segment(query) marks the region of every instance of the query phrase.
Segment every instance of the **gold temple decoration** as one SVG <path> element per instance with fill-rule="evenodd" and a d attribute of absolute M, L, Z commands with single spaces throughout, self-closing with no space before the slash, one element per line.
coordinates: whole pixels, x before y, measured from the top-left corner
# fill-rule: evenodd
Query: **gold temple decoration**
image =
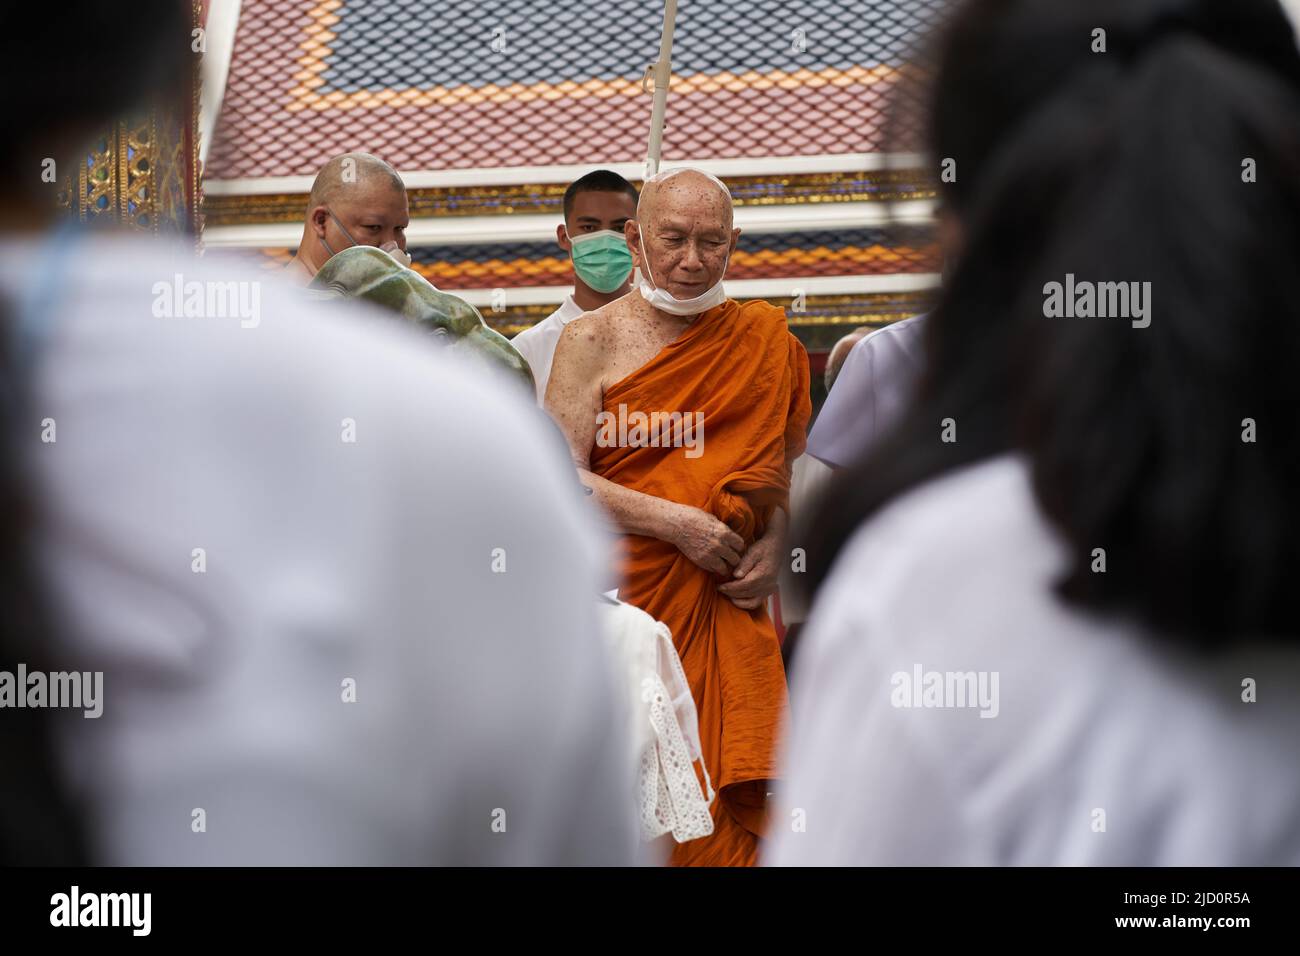
<path fill-rule="evenodd" d="M 198 147 L 199 58 L 195 56 L 188 95 L 117 121 L 94 142 L 77 170 L 60 184 L 58 206 L 88 225 L 111 225 L 156 235 L 197 237 L 202 229 Z M 193 0 L 192 15 L 195 26 L 202 24 L 200 0 Z"/>
<path fill-rule="evenodd" d="M 867 201 L 890 202 L 936 198 L 937 192 L 933 177 L 926 169 L 902 168 L 853 173 L 844 172 L 738 177 L 724 177 L 736 207 Z M 415 218 L 559 213 L 567 182 L 523 185 L 493 185 L 408 189 L 409 212 Z M 245 195 L 209 195 L 204 202 L 207 222 L 213 225 L 235 225 L 259 223 L 300 222 L 307 204 L 307 193 Z"/>

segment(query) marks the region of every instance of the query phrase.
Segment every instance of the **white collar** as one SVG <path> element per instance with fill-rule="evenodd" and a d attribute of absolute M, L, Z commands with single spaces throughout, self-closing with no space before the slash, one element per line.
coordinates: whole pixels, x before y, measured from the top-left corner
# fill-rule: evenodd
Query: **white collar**
<path fill-rule="evenodd" d="M 567 324 L 582 315 L 584 311 L 576 302 L 571 293 L 564 301 L 554 314 L 558 319 L 562 326 Z"/>

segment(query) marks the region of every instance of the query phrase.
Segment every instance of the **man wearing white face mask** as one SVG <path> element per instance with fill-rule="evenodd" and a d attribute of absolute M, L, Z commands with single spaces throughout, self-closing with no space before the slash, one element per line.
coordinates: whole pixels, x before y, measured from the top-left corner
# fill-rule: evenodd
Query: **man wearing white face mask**
<path fill-rule="evenodd" d="M 358 152 L 333 157 L 322 167 L 312 186 L 301 240 L 296 254 L 286 268 L 286 274 L 305 285 L 333 254 L 355 245 L 370 245 L 388 252 L 402 265 L 409 265 L 412 259 L 407 255 L 405 231 L 409 224 L 409 211 L 404 183 L 394 168 L 376 156 Z"/>
<path fill-rule="evenodd" d="M 788 326 L 783 310 L 761 301 L 728 300 L 722 282 L 739 238 L 726 185 L 699 170 L 678 169 L 648 179 L 624 234 L 641 277 L 633 292 L 566 325 L 560 336 L 544 404 L 565 435 L 575 466 L 610 527 L 623 535 L 619 596 L 668 626 L 696 702 L 704 764 L 714 776 L 713 834 L 675 847 L 675 865 L 754 865 L 764 828 L 766 796 L 775 773 L 775 742 L 786 707 L 786 691 L 780 648 L 764 601 L 774 592 L 782 560 L 792 461 L 803 452 L 810 405 L 807 356 Z"/>
<path fill-rule="evenodd" d="M 564 223 L 556 228 L 557 243 L 572 257 L 574 275 L 574 292 L 547 318 L 515 336 L 511 342 L 530 365 L 536 385 L 539 405 L 544 399 L 556 346 L 565 326 L 582 314 L 599 308 L 627 294 L 631 286 L 632 256 L 624 236 L 625 224 L 635 216 L 638 195 L 634 187 L 623 177 L 609 170 L 597 170 L 583 176 L 569 185 L 564 194 Z"/>

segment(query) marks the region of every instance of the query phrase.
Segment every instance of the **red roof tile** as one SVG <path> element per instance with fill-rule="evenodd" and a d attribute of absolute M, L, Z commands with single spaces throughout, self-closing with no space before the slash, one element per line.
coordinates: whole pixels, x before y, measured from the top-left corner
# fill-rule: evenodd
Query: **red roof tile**
<path fill-rule="evenodd" d="M 580 76 L 599 38 L 584 35 L 599 25 L 575 16 L 517 27 L 524 37 L 565 41 L 555 56 L 568 55 L 563 70 L 547 72 L 551 49 L 540 50 L 540 66 L 519 55 L 499 59 L 458 50 L 457 75 L 444 77 L 417 45 L 435 41 L 413 37 L 412 0 L 244 0 L 223 105 L 205 172 L 215 179 L 313 174 L 328 157 L 350 150 L 372 151 L 402 170 L 638 162 L 644 157 L 652 98 L 639 90 L 641 68 L 652 58 L 658 27 L 658 3 L 639 2 L 635 51 L 599 49 L 601 60 L 621 56 L 619 62 Z M 779 23 L 747 23 L 730 13 L 714 37 L 680 21 L 664 140 L 664 158 L 734 158 L 872 151 L 881 148 L 881 123 L 900 23 L 907 22 L 903 14 L 881 25 L 868 44 L 860 0 L 813 0 Z M 813 56 L 786 51 L 790 23 L 806 23 Z M 498 13 L 538 17 L 522 0 L 505 0 Z M 384 58 L 409 38 L 409 53 L 398 70 Z M 447 4 L 446 16 L 476 13 L 463 1 Z M 576 13 L 576 0 L 553 0 L 558 12 Z"/>

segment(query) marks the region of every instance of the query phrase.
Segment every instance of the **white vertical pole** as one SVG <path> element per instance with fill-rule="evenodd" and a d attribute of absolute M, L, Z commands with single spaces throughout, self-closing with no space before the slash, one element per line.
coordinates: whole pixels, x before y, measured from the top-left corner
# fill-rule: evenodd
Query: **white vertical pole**
<path fill-rule="evenodd" d="M 654 82 L 654 96 L 647 154 L 645 162 L 644 175 L 647 179 L 658 172 L 662 145 L 662 137 L 667 97 L 671 74 L 671 56 L 677 4 L 677 0 L 665 0 L 659 59 L 653 68 Z"/>
<path fill-rule="evenodd" d="M 206 162 L 224 96 L 241 7 L 241 0 L 211 0 L 204 30 L 206 48 L 201 60 L 199 137 L 200 163 Z"/>

